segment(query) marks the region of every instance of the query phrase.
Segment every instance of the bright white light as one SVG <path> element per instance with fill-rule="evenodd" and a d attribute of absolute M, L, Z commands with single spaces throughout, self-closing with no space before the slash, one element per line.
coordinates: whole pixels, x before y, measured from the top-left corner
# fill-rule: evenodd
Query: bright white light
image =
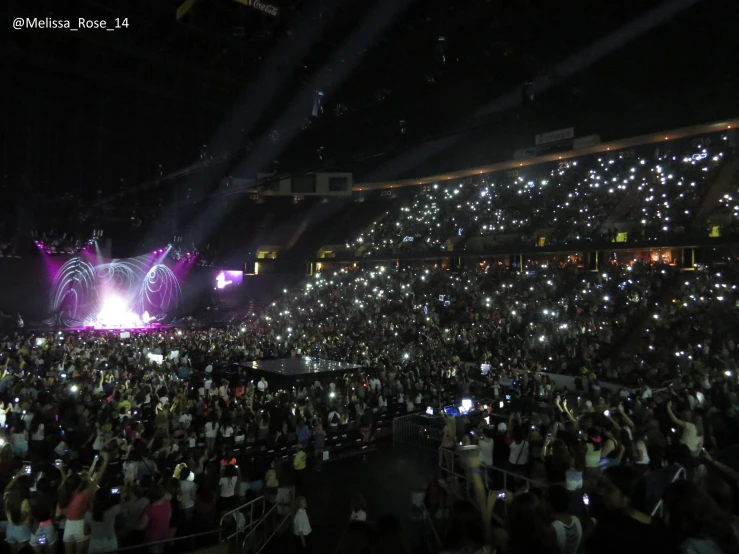
<path fill-rule="evenodd" d="M 141 318 L 130 310 L 126 301 L 118 295 L 110 294 L 104 298 L 102 307 L 97 317 L 99 324 L 109 327 L 135 327 L 141 325 Z"/>

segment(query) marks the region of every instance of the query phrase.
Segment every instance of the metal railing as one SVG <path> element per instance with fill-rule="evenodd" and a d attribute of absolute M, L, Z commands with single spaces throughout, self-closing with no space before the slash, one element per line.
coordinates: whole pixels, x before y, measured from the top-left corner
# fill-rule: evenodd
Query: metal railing
<path fill-rule="evenodd" d="M 437 531 L 433 521 L 433 518 L 430 513 L 428 516 L 424 518 L 430 528 L 431 528 L 432 534 L 435 540 L 435 548 L 430 549 L 434 552 L 438 552 L 442 546 L 442 542 Z"/>
<path fill-rule="evenodd" d="M 259 520 L 254 523 L 244 537 L 241 546 L 241 553 L 259 554 L 266 546 L 276 534 L 280 532 L 287 522 L 293 518 L 294 514 L 294 510 L 292 510 L 292 498 L 287 502 L 277 503 L 272 506 Z M 286 508 L 284 515 L 279 513 L 280 508 Z M 263 533 L 259 536 L 260 529 Z"/>
<path fill-rule="evenodd" d="M 219 542 L 227 541 L 240 534 L 247 531 L 255 524 L 254 515 L 255 507 L 261 507 L 261 511 L 257 512 L 258 516 L 265 513 L 266 501 L 264 496 L 259 497 L 249 501 L 223 514 L 219 522 L 219 530 L 224 531 L 224 524 L 228 518 L 239 512 L 244 512 L 248 507 L 249 515 L 245 527 L 241 529 L 236 528 L 235 532 L 226 537 L 225 540 L 222 536 L 219 536 Z M 246 513 L 243 514 L 246 520 Z"/>
<path fill-rule="evenodd" d="M 663 515 L 664 505 L 662 497 L 658 502 L 653 509 L 651 513 L 651 517 L 659 516 L 661 518 Z M 687 473 L 685 468 L 680 467 L 671 480 L 670 483 L 674 483 L 675 482 L 682 478 L 684 479 L 687 478 Z"/>
<path fill-rule="evenodd" d="M 219 521 L 217 529 L 183 536 L 179 537 L 118 548 L 109 552 L 125 552 L 146 549 L 153 546 L 162 545 L 169 545 L 173 543 L 179 543 L 190 540 L 189 550 L 196 550 L 195 541 L 205 537 L 217 536 L 217 543 L 223 543 L 231 541 L 241 534 L 245 534 L 245 541 L 241 543 L 244 548 L 246 544 L 246 540 L 265 519 L 268 515 L 277 513 L 277 509 L 285 504 L 276 504 L 267 509 L 267 503 L 264 496 L 260 496 L 237 507 L 223 514 Z M 242 511 L 246 520 L 245 526 L 236 529 L 226 537 L 223 536 L 228 518 Z M 257 553 L 261 551 L 267 543 L 275 534 L 284 522 L 284 519 L 259 546 Z M 287 518 L 292 514 L 288 513 Z"/>
<path fill-rule="evenodd" d="M 421 448 L 434 450 L 440 446 L 443 438 L 443 428 L 434 427 L 432 424 L 435 420 L 430 419 L 427 425 L 418 420 L 423 416 L 416 414 L 411 415 L 401 416 L 393 419 L 392 423 L 393 435 L 393 445 L 403 444 Z"/>
<path fill-rule="evenodd" d="M 453 478 L 451 482 L 457 494 L 460 494 L 460 481 L 464 486 L 464 498 L 468 498 L 471 485 L 468 475 L 468 471 L 458 459 L 460 456 L 461 452 L 455 450 L 444 448 L 439 448 L 439 468 Z M 524 482 L 528 487 L 547 488 L 548 484 L 533 480 L 510 471 L 500 468 L 492 466 L 487 467 L 479 466 L 483 471 L 493 471 L 501 474 L 503 479 L 503 490 L 508 491 L 509 479 L 514 482 Z M 488 481 L 485 474 L 482 478 L 486 491 L 490 490 Z M 504 503 L 504 513 L 507 513 L 507 503 Z M 464 473 L 459 471 L 460 465 L 463 469 Z"/>

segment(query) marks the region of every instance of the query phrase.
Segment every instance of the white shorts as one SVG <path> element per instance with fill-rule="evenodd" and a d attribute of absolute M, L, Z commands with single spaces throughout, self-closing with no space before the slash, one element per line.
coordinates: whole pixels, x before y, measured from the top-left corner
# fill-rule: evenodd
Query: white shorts
<path fill-rule="evenodd" d="M 5 542 L 11 544 L 17 544 L 29 542 L 31 535 L 29 524 L 16 525 L 9 521 L 8 521 L 6 529 L 6 535 Z"/>
<path fill-rule="evenodd" d="M 90 536 L 85 533 L 85 520 L 79 520 L 73 521 L 67 520 L 65 524 L 63 539 L 63 543 L 79 543 L 84 542 L 90 539 Z"/>
<path fill-rule="evenodd" d="M 29 542 L 31 546 L 39 546 L 39 537 L 45 537 L 45 544 L 50 545 L 55 544 L 58 540 L 58 534 L 56 529 L 54 525 L 45 525 L 39 527 L 36 532 L 32 534 Z"/>

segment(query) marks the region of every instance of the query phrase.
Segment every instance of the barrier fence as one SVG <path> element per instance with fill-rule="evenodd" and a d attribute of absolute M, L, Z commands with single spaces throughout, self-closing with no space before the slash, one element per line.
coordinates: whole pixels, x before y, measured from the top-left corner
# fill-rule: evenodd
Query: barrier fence
<path fill-rule="evenodd" d="M 275 536 L 283 530 L 292 519 L 293 515 L 292 504 L 292 497 L 288 502 L 278 503 L 274 505 L 247 531 L 241 544 L 240 553 L 259 554 Z"/>
<path fill-rule="evenodd" d="M 496 467 L 486 467 L 466 468 L 462 458 L 462 452 L 445 448 L 439 448 L 439 468 L 446 473 L 447 481 L 455 493 L 464 498 L 475 500 L 472 490 L 471 472 L 482 470 L 483 474 L 482 478 L 486 491 L 491 489 L 488 473 L 500 475 L 502 485 L 501 490 L 506 491 L 513 490 L 524 484 L 529 487 L 548 488 L 547 484 L 532 480 L 515 473 Z M 503 506 L 506 515 L 508 503 L 504 501 Z"/>
<path fill-rule="evenodd" d="M 663 500 L 661 497 L 650 514 L 653 517 L 662 517 L 664 510 L 664 505 Z M 680 467 L 670 481 L 672 483 L 681 479 L 687 479 L 687 473 L 685 468 Z"/>
<path fill-rule="evenodd" d="M 247 502 L 222 515 L 217 529 L 168 539 L 119 548 L 111 552 L 145 552 L 175 545 L 179 545 L 179 551 L 194 551 L 210 544 L 230 544 L 232 551 L 257 554 L 262 551 L 269 542 L 284 526 L 286 521 L 291 520 L 293 513 L 292 504 L 293 496 L 292 491 L 285 501 L 271 504 L 262 496 Z M 239 513 L 244 514 L 244 523 L 241 527 L 234 517 L 235 526 L 232 533 L 225 535 L 227 529 L 228 519 Z M 239 538 L 242 534 L 244 538 L 239 545 Z"/>
<path fill-rule="evenodd" d="M 238 526 L 238 522 L 235 521 L 236 525 L 236 530 L 230 535 L 224 538 L 221 533 L 219 536 L 219 542 L 228 541 L 251 528 L 267 510 L 267 504 L 264 496 L 260 496 L 237 507 L 223 514 L 219 522 L 218 526 L 222 533 L 225 528 L 226 520 L 231 517 L 235 518 L 235 514 L 242 513 L 245 519 L 245 526 L 239 530 Z M 257 520 L 255 520 L 255 507 L 256 509 Z"/>
<path fill-rule="evenodd" d="M 439 467 L 446 475 L 446 481 L 449 485 L 452 492 L 463 498 L 475 501 L 475 497 L 472 490 L 472 472 L 483 470 L 483 481 L 486 491 L 497 488 L 503 491 L 515 490 L 523 486 L 541 488 L 548 488 L 549 484 L 529 479 L 513 472 L 496 467 L 478 468 L 470 468 L 466 467 L 463 459 L 464 451 L 439 448 Z M 669 484 L 688 477 L 686 469 L 682 467 L 674 468 L 662 469 L 673 474 L 666 480 Z M 662 516 L 663 510 L 662 490 L 652 501 L 654 505 L 650 512 L 652 517 Z M 503 487 L 491 487 L 489 475 L 499 475 L 500 479 L 495 482 Z M 508 502 L 503 503 L 504 514 L 507 514 Z M 657 482 L 663 482 L 665 477 L 657 478 Z M 657 476 L 645 476 L 645 480 Z"/>

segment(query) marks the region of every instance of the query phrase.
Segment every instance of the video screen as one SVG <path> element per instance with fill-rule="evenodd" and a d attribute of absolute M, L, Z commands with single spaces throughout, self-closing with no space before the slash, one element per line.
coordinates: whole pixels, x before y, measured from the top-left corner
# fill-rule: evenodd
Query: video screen
<path fill-rule="evenodd" d="M 239 270 L 219 270 L 215 272 L 215 287 L 219 290 L 235 288 L 241 285 L 243 280 L 243 271 Z"/>
<path fill-rule="evenodd" d="M 175 315 L 182 301 L 180 281 L 187 274 L 183 265 L 174 263 L 170 269 L 161 252 L 122 259 L 107 259 L 94 254 L 82 252 L 80 256 L 72 257 L 57 270 L 53 283 L 50 310 L 59 323 L 66 327 L 93 327 L 97 329 L 143 329 L 152 327 L 168 320 Z"/>

